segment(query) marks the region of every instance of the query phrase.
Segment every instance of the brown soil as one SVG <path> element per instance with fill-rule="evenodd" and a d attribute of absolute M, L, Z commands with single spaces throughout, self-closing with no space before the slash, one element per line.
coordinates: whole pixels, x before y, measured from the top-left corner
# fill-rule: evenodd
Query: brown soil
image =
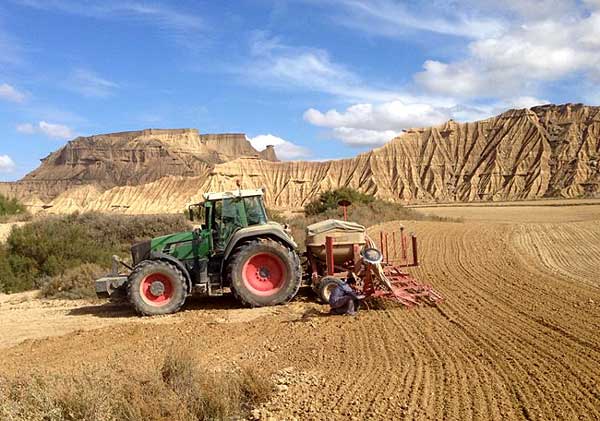
<path fill-rule="evenodd" d="M 600 419 L 600 289 L 594 273 L 600 268 L 600 219 L 560 224 L 543 222 L 546 214 L 536 222 L 523 223 L 516 214 L 511 224 L 488 222 L 443 223 L 439 222 L 403 222 L 406 227 L 419 233 L 422 266 L 413 273 L 446 296 L 440 307 L 422 307 L 411 310 L 392 307 L 361 312 L 357 318 L 325 315 L 327 308 L 302 295 L 289 305 L 265 309 L 239 309 L 232 299 L 192 299 L 181 314 L 144 320 L 133 316 L 126 307 L 81 302 L 52 304 L 35 299 L 18 304 L 0 300 L 0 345 L 4 347 L 0 360 L 0 375 L 22 374 L 40 370 L 66 373 L 156 362 L 174 345 L 191 349 L 202 361 L 215 365 L 251 362 L 281 375 L 278 395 L 259 412 L 275 419 L 447 419 L 451 420 L 530 419 L 543 420 Z M 376 239 L 379 230 L 398 230 L 399 222 L 373 227 L 371 233 Z M 499 210 L 489 208 L 489 220 Z M 576 214 L 582 207 L 567 208 Z M 62 336 L 40 339 L 51 334 Z"/>
<path fill-rule="evenodd" d="M 470 205 L 448 206 L 447 205 L 418 207 L 418 211 L 428 214 L 448 218 L 461 218 L 467 221 L 475 221 L 501 223 L 535 223 L 552 222 L 559 223 L 585 221 L 591 221 L 600 219 L 600 200 L 591 200 L 584 202 L 565 201 L 536 201 L 517 203 L 500 203 L 494 206 L 486 205 Z"/>

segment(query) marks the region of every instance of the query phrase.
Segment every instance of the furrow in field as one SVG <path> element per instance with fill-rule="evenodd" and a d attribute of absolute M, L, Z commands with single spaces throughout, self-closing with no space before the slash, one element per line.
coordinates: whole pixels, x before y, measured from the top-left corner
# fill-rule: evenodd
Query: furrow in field
<path fill-rule="evenodd" d="M 550 417 L 563 411 L 598 415 L 594 391 L 588 387 L 594 381 L 594 374 L 598 369 L 598 354 L 590 362 L 580 358 L 581 347 L 563 335 L 557 335 L 556 331 L 543 326 L 528 311 L 527 301 L 535 296 L 535 285 L 528 285 L 540 281 L 529 278 L 527 269 L 519 266 L 519 260 L 505 247 L 509 233 L 508 227 L 495 231 L 489 227 L 456 225 L 449 230 L 421 231 L 423 254 L 435 252 L 436 260 L 430 262 L 432 267 L 417 272 L 430 276 L 435 285 L 446 295 L 447 302 L 443 304 L 458 324 L 481 346 L 489 351 L 498 350 L 507 362 L 496 367 L 507 380 L 523 384 L 518 393 L 514 392 L 514 408 L 521 409 L 525 405 L 524 415 L 540 411 Z M 554 386 L 554 375 L 570 379 L 566 393 L 559 387 Z M 527 281 L 511 286 L 505 279 L 519 273 Z M 577 402 L 571 404 L 571 396 L 578 396 Z M 450 250 L 450 254 L 441 254 L 439 249 Z M 494 255 L 493 250 L 500 251 Z"/>
<path fill-rule="evenodd" d="M 585 282 L 600 289 L 600 278 L 597 271 L 600 266 L 600 220 L 581 223 L 532 225 L 520 225 L 514 237 L 514 243 L 517 249 L 522 251 L 524 258 L 535 265 L 543 267 L 553 273 L 579 283 Z"/>

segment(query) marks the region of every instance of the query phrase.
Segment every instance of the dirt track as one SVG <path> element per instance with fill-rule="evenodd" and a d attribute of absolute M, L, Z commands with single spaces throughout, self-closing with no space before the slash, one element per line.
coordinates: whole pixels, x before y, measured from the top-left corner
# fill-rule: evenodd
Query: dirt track
<path fill-rule="evenodd" d="M 356 319 L 324 316 L 325 308 L 302 296 L 291 305 L 268 309 L 236 309 L 232 300 L 193 300 L 182 314 L 154 319 L 127 318 L 127 309 L 88 304 L 85 311 L 67 311 L 64 320 L 79 320 L 87 329 L 96 319 L 105 329 L 86 332 L 79 331 L 45 340 L 31 340 L 4 350 L 0 358 L 0 373 L 28 372 L 39 366 L 52 372 L 98 368 L 157 360 L 173 345 L 194 348 L 200 359 L 217 365 L 232 361 L 250 361 L 275 370 L 289 367 L 296 379 L 265 409 L 277 419 L 364 419 L 539 419 L 600 419 L 600 289 L 596 274 L 600 266 L 600 215 L 586 214 L 585 222 L 549 223 L 569 212 L 563 207 L 540 212 L 537 222 L 522 224 L 515 215 L 511 224 L 474 222 L 458 223 L 408 222 L 403 224 L 419 233 L 422 265 L 414 274 L 430 283 L 447 298 L 439 308 L 424 307 L 409 311 L 399 308 L 362 312 Z M 7 344 L 4 320 L 9 309 L 0 301 L 0 343 Z M 375 238 L 379 229 L 397 229 L 398 222 L 371 229 Z M 570 207 L 574 220 L 580 220 L 579 207 Z M 488 218 L 493 219 L 497 208 L 490 208 Z M 44 327 L 43 311 L 36 321 Z M 24 328 L 12 323 L 10 331 Z M 498 218 L 506 223 L 506 213 Z M 531 214 L 522 217 L 530 222 Z M 78 325 L 75 321 L 66 331 Z"/>

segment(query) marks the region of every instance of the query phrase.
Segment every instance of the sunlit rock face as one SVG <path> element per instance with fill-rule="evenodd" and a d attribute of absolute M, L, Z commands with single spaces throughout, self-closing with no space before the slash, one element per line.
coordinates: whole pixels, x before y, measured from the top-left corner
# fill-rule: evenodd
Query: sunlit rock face
<path fill-rule="evenodd" d="M 299 209 L 323 191 L 340 187 L 351 187 L 387 200 L 403 203 L 493 201 L 561 197 L 599 196 L 600 178 L 600 107 L 567 104 L 535 107 L 531 109 L 511 110 L 492 118 L 472 123 L 447 122 L 441 126 L 408 130 L 382 147 L 349 159 L 320 162 L 291 161 L 279 163 L 272 147 L 259 152 L 252 147 L 243 134 L 201 135 L 194 129 L 170 130 L 147 130 L 77 138 L 43 160 L 41 166 L 18 182 L 0 184 L 0 193 L 19 197 L 33 210 L 57 213 L 92 210 L 131 213 L 179 213 L 189 202 L 200 201 L 202 192 L 235 189 L 239 180 L 244 188 L 265 188 L 268 206 L 281 209 Z"/>

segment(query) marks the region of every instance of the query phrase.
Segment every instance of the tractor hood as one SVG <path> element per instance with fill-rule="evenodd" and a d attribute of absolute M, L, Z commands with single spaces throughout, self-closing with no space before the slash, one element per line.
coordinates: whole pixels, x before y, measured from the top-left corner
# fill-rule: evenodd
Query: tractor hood
<path fill-rule="evenodd" d="M 186 231 L 162 236 L 138 243 L 132 246 L 131 251 L 134 265 L 135 265 L 142 261 L 150 258 L 152 252 L 164 252 L 168 253 L 170 245 L 177 245 L 183 243 L 191 243 L 193 239 L 193 231 Z"/>

